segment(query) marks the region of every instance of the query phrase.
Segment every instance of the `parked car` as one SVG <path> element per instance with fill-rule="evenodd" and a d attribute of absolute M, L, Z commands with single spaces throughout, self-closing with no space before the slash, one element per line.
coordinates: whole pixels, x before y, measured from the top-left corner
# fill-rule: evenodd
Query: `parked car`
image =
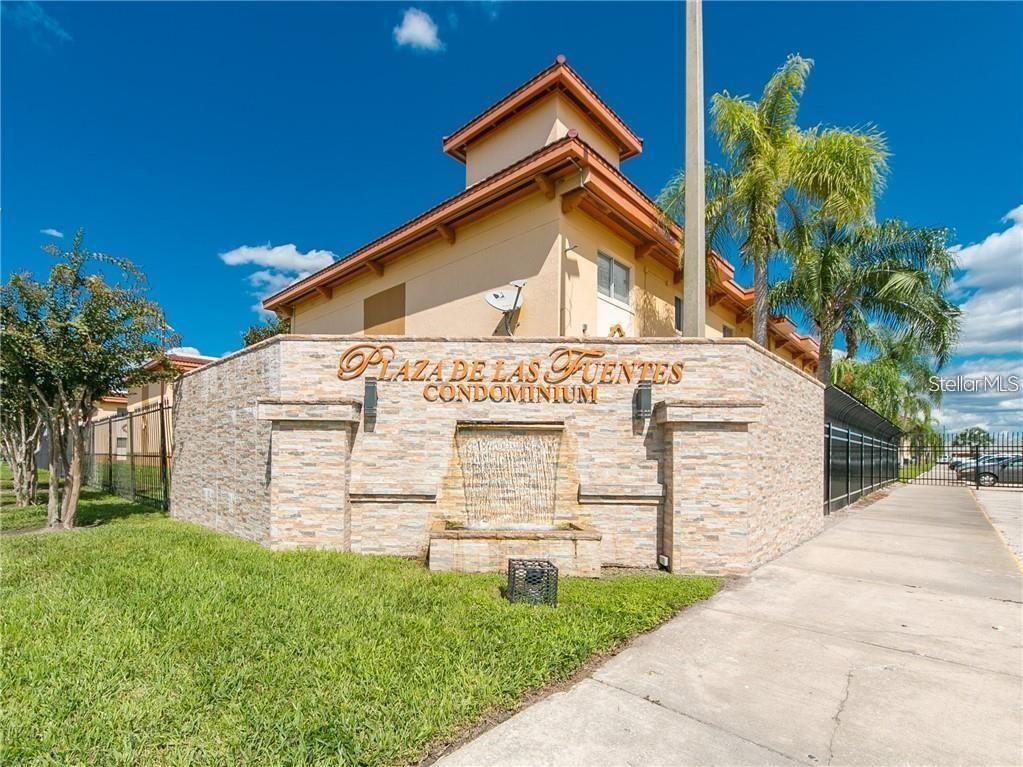
<path fill-rule="evenodd" d="M 1016 457 L 1016 454 L 992 454 L 979 457 L 979 463 L 981 466 L 990 464 L 994 464 Z M 976 461 L 971 457 L 957 459 L 949 463 L 949 467 L 956 471 L 962 471 L 963 469 L 973 467 Z"/>
<path fill-rule="evenodd" d="M 1023 484 L 1023 455 L 1014 457 L 1003 457 L 996 461 L 986 462 L 982 459 L 978 466 L 965 467 L 958 472 L 958 479 L 966 481 L 974 481 L 983 486 L 988 487 L 1000 484 Z"/>

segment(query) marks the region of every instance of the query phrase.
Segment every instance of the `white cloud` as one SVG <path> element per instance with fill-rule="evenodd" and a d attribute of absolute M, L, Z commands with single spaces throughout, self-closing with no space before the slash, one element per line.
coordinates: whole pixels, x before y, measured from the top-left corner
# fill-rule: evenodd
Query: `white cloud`
<path fill-rule="evenodd" d="M 67 42 L 72 39 L 70 34 L 36 2 L 28 2 L 5 2 L 2 6 L 2 12 L 3 16 L 9 17 L 15 26 L 28 31 L 34 42 L 48 49 L 52 38 L 62 42 Z"/>
<path fill-rule="evenodd" d="M 1023 393 L 988 389 L 981 391 L 944 392 L 941 408 L 935 414 L 935 419 L 948 431 L 957 431 L 975 426 L 979 426 L 993 432 L 1016 431 L 1023 429 Z M 971 379 L 1000 376 L 1004 382 L 1012 375 L 1023 381 L 1023 359 L 1015 358 L 983 357 L 978 359 L 958 361 L 940 374 L 943 379 L 954 379 L 960 376 Z"/>
<path fill-rule="evenodd" d="M 279 292 L 290 285 L 331 264 L 335 259 L 335 254 L 326 250 L 310 250 L 302 254 L 294 244 L 273 246 L 268 243 L 264 246 L 241 246 L 225 253 L 218 254 L 222 261 L 230 266 L 249 265 L 265 267 L 248 274 L 245 279 L 252 288 L 251 294 L 259 299 L 251 308 L 264 320 L 274 316 L 272 312 L 265 311 L 260 303 L 262 299 Z"/>
<path fill-rule="evenodd" d="M 960 271 L 953 285 L 954 292 L 962 303 L 963 315 L 963 331 L 958 350 L 960 354 L 1023 352 L 1023 204 L 1008 213 L 1001 221 L 1012 224 L 1007 230 L 991 234 L 980 243 L 954 247 Z"/>
<path fill-rule="evenodd" d="M 393 29 L 394 40 L 400 46 L 406 45 L 414 49 L 438 52 L 444 50 L 444 44 L 439 38 L 437 25 L 428 13 L 416 8 L 408 8 L 404 13 L 401 23 Z"/>
<path fill-rule="evenodd" d="M 40 229 L 40 233 L 51 237 L 58 238 L 63 238 L 64 234 L 58 230 L 52 228 Z"/>
<path fill-rule="evenodd" d="M 237 265 L 250 264 L 288 271 L 314 271 L 328 266 L 336 258 L 332 252 L 324 250 L 311 250 L 302 254 L 294 244 L 286 244 L 272 247 L 268 242 L 265 246 L 241 246 L 225 253 L 220 253 L 220 257 L 227 265 Z"/>
<path fill-rule="evenodd" d="M 247 276 L 247 280 L 253 288 L 263 295 L 272 295 L 284 289 L 293 283 L 308 276 L 310 272 L 301 272 L 296 274 L 279 272 L 268 270 L 260 270 Z"/>
<path fill-rule="evenodd" d="M 194 356 L 202 356 L 198 348 L 190 346 L 182 346 L 180 347 L 172 347 L 166 350 L 168 354 L 176 354 Z"/>
<path fill-rule="evenodd" d="M 1023 284 L 1017 283 L 1000 290 L 983 288 L 977 291 L 960 306 L 963 312 L 962 331 L 956 353 L 967 355 L 1023 352 Z"/>

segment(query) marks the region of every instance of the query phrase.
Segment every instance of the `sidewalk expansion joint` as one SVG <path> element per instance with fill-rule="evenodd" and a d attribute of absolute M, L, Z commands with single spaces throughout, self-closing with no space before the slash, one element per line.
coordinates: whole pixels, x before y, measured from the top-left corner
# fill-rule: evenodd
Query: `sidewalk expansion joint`
<path fill-rule="evenodd" d="M 772 747 L 756 741 L 713 722 L 708 721 L 667 705 L 658 700 L 648 696 L 640 695 L 626 688 L 599 679 L 593 678 L 593 680 L 605 686 L 619 691 L 646 702 L 664 709 L 674 714 L 691 720 L 705 726 L 713 729 L 780 756 L 790 762 L 797 764 L 803 761 Z"/>

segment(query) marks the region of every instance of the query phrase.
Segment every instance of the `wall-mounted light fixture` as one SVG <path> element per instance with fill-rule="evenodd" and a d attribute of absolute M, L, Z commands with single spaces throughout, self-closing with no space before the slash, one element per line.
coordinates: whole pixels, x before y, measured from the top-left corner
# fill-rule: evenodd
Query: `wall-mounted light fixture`
<path fill-rule="evenodd" d="M 633 414 L 635 419 L 644 419 L 650 417 L 652 412 L 652 387 L 650 382 L 641 382 L 635 391 L 633 401 Z"/>
<path fill-rule="evenodd" d="M 375 419 L 377 415 L 378 394 L 377 385 L 377 379 L 374 377 L 365 377 L 364 382 L 365 387 L 364 392 L 363 411 L 365 419 Z"/>

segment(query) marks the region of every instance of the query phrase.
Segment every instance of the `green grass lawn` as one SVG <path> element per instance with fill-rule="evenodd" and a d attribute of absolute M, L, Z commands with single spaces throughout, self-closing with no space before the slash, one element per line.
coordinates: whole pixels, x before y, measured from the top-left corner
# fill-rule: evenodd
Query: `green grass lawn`
<path fill-rule="evenodd" d="M 489 713 L 514 704 L 526 693 L 571 674 L 592 655 L 607 650 L 715 591 L 716 580 L 647 574 L 624 575 L 598 580 L 562 578 L 558 608 L 508 604 L 501 595 L 502 576 L 428 572 L 421 564 L 397 558 L 325 552 L 271 552 L 255 544 L 184 523 L 118 498 L 89 494 L 79 515 L 96 525 L 88 529 L 4 538 L 1 602 L 4 675 L 0 764 L 254 765 L 389 764 L 415 762 L 434 745 Z"/>
<path fill-rule="evenodd" d="M 39 470 L 37 504 L 26 507 L 16 507 L 12 476 L 9 467 L 0 462 L 0 530 L 10 532 L 45 527 L 47 518 L 46 507 L 49 479 L 47 470 Z M 136 470 L 137 491 L 140 496 L 148 496 L 151 502 L 158 505 L 161 497 L 159 466 L 137 465 Z M 79 527 L 94 524 L 101 518 L 110 518 L 110 503 L 98 505 L 90 503 L 81 506 L 76 522 Z M 125 464 L 114 464 L 114 480 L 127 496 L 130 485 L 130 465 Z M 87 488 L 83 492 L 83 498 L 96 502 L 104 494 Z M 101 469 L 106 472 L 108 467 L 104 464 Z"/>
<path fill-rule="evenodd" d="M 0 530 L 17 530 L 44 526 L 46 522 L 46 505 L 49 480 L 48 473 L 44 470 L 39 470 L 37 483 L 38 487 L 37 504 L 21 508 L 14 506 L 15 500 L 12 475 L 9 466 L 4 463 L 0 463 Z"/>
<path fill-rule="evenodd" d="M 930 470 L 935 465 L 931 462 L 921 462 L 908 465 L 901 466 L 899 470 L 899 481 L 905 482 L 914 479 Z"/>

